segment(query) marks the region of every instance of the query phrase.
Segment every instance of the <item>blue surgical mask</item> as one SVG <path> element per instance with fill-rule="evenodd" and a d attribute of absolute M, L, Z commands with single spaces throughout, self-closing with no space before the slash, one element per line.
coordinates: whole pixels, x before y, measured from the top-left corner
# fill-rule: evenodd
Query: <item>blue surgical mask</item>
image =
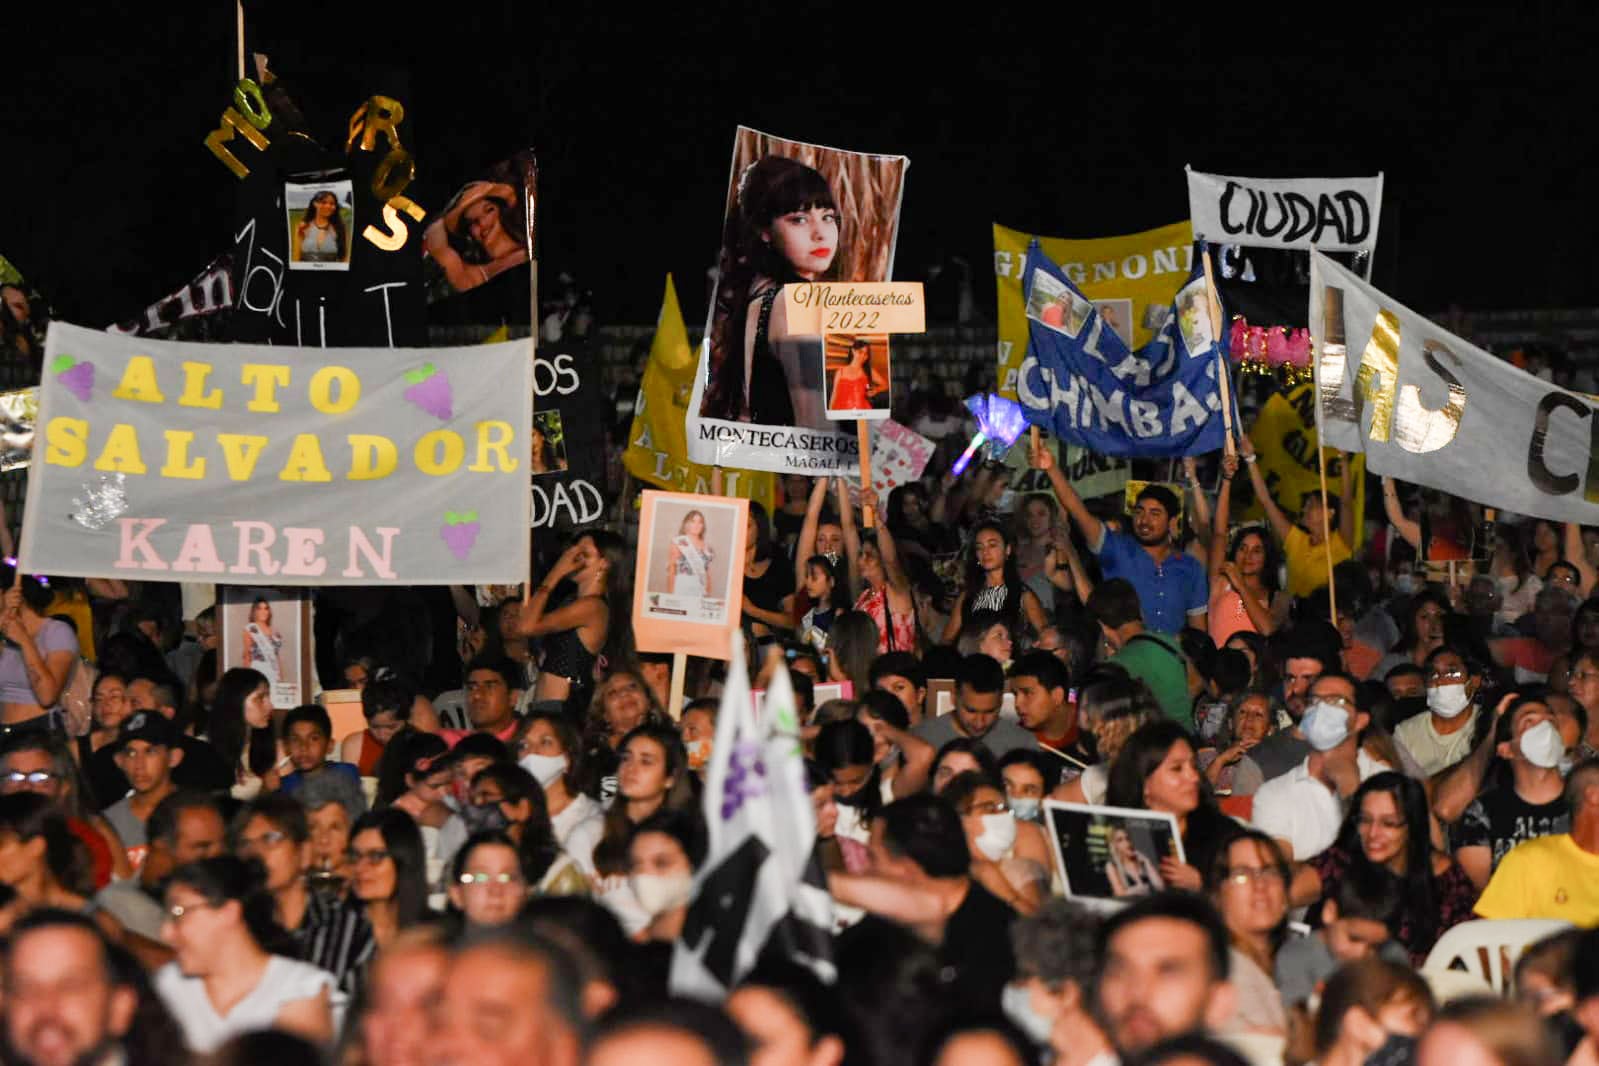
<path fill-rule="evenodd" d="M 1343 706 L 1323 701 L 1316 701 L 1311 704 L 1300 721 L 1300 731 L 1313 750 L 1320 752 L 1331 751 L 1349 737 L 1349 713 Z"/>
<path fill-rule="evenodd" d="M 469 804 L 462 807 L 459 813 L 469 832 L 474 833 L 492 830 L 502 830 L 507 826 L 508 822 L 499 802 L 480 804 Z"/>
<path fill-rule="evenodd" d="M 1007 801 L 1012 811 L 1018 819 L 1034 822 L 1040 821 L 1042 800 L 1036 798 L 1020 798 L 1010 797 Z"/>

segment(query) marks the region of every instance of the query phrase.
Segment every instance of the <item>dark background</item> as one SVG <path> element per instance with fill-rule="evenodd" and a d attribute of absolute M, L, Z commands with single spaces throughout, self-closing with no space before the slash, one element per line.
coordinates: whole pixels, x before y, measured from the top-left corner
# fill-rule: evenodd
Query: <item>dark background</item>
<path fill-rule="evenodd" d="M 1175 221 L 1187 214 L 1183 167 L 1258 176 L 1387 174 L 1375 282 L 1417 309 L 1595 306 L 1592 19 L 1574 11 L 1530 4 L 1418 12 L 1320 4 L 1293 16 L 1132 3 L 1049 16 L 1042 5 L 883 10 L 862 5 L 679 5 L 643 21 L 612 5 L 502 2 L 440 5 L 424 17 L 400 5 L 251 1 L 251 33 L 329 143 L 340 142 L 349 115 L 386 69 L 402 71 L 420 174 L 413 199 L 441 208 L 453 176 L 532 144 L 541 164 L 540 258 L 546 285 L 563 269 L 593 291 L 601 322 L 653 322 L 665 271 L 674 271 L 691 325 L 704 316 L 703 275 L 715 252 L 734 127 L 741 122 L 790 138 L 911 157 L 895 276 L 916 279 L 935 256 L 957 254 L 972 264 L 980 311 L 992 315 L 990 222 L 1066 237 L 1111 235 Z M 229 246 L 234 179 L 201 144 L 230 98 L 235 63 L 233 4 L 211 0 L 202 5 L 39 5 L 6 19 L 1 77 L 0 249 L 70 320 L 99 327 L 176 288 Z"/>

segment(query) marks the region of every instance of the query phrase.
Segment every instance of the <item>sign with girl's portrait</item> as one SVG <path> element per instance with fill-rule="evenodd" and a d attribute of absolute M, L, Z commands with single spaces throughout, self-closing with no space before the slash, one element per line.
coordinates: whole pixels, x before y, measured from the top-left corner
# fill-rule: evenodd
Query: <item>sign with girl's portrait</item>
<path fill-rule="evenodd" d="M 349 270 L 353 240 L 353 185 L 347 177 L 340 180 L 313 182 L 287 182 L 284 187 L 284 202 L 289 233 L 290 270 Z"/>
<path fill-rule="evenodd" d="M 732 632 L 739 625 L 742 606 L 742 574 L 747 532 L 748 500 L 726 497 L 647 491 L 643 492 L 636 563 L 633 623 L 637 649 L 649 652 L 681 652 L 725 660 L 729 658 Z"/>
<path fill-rule="evenodd" d="M 891 374 L 888 335 L 867 335 L 828 334 L 824 339 L 827 415 L 830 419 L 887 420 L 890 415 Z"/>
<path fill-rule="evenodd" d="M 1174 815 L 1147 810 L 1066 803 L 1051 800 L 1044 802 L 1044 820 L 1065 896 L 1090 901 L 1124 901 L 1162 890 L 1166 886 L 1160 872 L 1160 861 L 1168 855 L 1184 861 L 1181 839 Z"/>
<path fill-rule="evenodd" d="M 285 709 L 312 702 L 312 638 L 310 599 L 303 589 L 221 586 L 218 619 L 219 672 L 238 667 L 254 669 L 269 680 L 273 708 Z"/>
<path fill-rule="evenodd" d="M 823 338 L 794 335 L 788 328 L 783 285 L 808 282 L 882 282 L 890 279 L 907 159 L 902 156 L 874 156 L 785 140 L 740 126 L 735 141 L 716 286 L 689 409 L 688 448 L 694 462 L 752 469 L 822 474 L 852 470 L 858 463 L 856 435 L 837 429 L 828 417 L 831 381 L 824 380 Z"/>

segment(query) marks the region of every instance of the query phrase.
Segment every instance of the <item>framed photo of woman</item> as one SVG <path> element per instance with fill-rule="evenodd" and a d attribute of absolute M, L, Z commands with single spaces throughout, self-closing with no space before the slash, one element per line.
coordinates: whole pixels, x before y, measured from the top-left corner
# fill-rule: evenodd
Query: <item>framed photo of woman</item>
<path fill-rule="evenodd" d="M 1162 890 L 1166 886 L 1159 870 L 1161 859 L 1169 855 L 1186 862 L 1175 817 L 1168 812 L 1045 801 L 1043 814 L 1045 826 L 1065 895 L 1091 903 L 1108 904 L 1119 903 Z"/>
<path fill-rule="evenodd" d="M 217 612 L 219 672 L 240 666 L 259 671 L 271 685 L 273 707 L 281 710 L 312 702 L 313 687 L 311 605 L 309 595 L 305 589 L 221 586 Z"/>
<path fill-rule="evenodd" d="M 288 227 L 291 270 L 325 270 L 348 271 L 355 235 L 352 181 L 347 178 L 342 180 L 285 183 L 283 203 Z"/>
<path fill-rule="evenodd" d="M 738 626 L 742 607 L 742 580 L 747 532 L 748 500 L 726 497 L 649 491 L 643 493 L 635 577 L 634 631 L 639 651 L 682 652 L 726 660 L 729 656 L 731 631 Z"/>
<path fill-rule="evenodd" d="M 851 419 L 871 421 L 884 421 L 890 418 L 891 371 L 888 335 L 827 334 L 824 340 L 824 372 L 827 401 L 826 415 L 830 419 Z"/>

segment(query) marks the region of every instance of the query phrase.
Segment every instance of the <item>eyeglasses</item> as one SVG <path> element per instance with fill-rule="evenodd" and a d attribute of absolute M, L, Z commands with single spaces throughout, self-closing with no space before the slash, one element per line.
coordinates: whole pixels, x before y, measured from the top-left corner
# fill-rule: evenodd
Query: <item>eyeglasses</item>
<path fill-rule="evenodd" d="M 254 838 L 239 838 L 236 842 L 236 848 L 241 852 L 273 847 L 287 840 L 287 835 L 277 831 L 267 831 Z"/>
<path fill-rule="evenodd" d="M 377 865 L 391 858 L 391 852 L 386 849 L 359 850 L 351 849 L 345 854 L 349 863 L 357 865 L 366 864 Z"/>
<path fill-rule="evenodd" d="M 35 785 L 48 783 L 58 776 L 52 771 L 41 771 L 28 772 L 13 771 L 4 775 L 4 782 L 12 785 L 29 784 Z"/>
<path fill-rule="evenodd" d="M 1260 868 L 1250 867 L 1231 867 L 1227 875 L 1227 881 L 1241 887 L 1246 887 L 1258 883 L 1285 885 L 1287 881 L 1285 873 L 1281 868 L 1273 866 Z"/>
<path fill-rule="evenodd" d="M 520 875 L 502 872 L 497 874 L 477 873 L 464 873 L 459 876 L 459 883 L 466 886 L 479 885 L 500 885 L 525 884 L 524 880 Z"/>
<path fill-rule="evenodd" d="M 212 908 L 213 904 L 203 901 L 198 903 L 187 905 L 174 904 L 166 908 L 166 913 L 173 922 L 179 921 L 187 914 L 198 910 Z"/>
<path fill-rule="evenodd" d="M 1347 697 L 1337 694 L 1313 694 L 1309 697 L 1314 701 L 1321 702 L 1340 707 L 1346 710 L 1353 711 L 1357 709 L 1355 702 Z"/>

